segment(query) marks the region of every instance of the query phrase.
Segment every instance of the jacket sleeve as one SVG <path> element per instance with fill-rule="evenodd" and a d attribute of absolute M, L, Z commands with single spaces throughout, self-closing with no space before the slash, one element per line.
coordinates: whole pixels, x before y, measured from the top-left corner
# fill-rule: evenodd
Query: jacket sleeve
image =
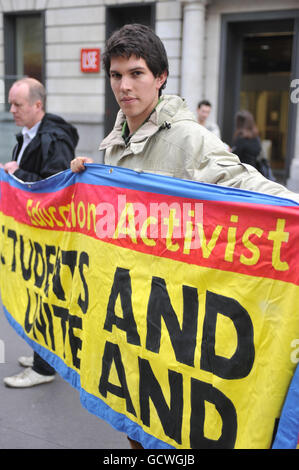
<path fill-rule="evenodd" d="M 39 172 L 27 171 L 21 168 L 15 171 L 14 175 L 20 179 L 28 182 L 32 182 L 44 179 L 70 168 L 70 163 L 75 155 L 74 148 L 69 141 L 63 137 L 60 137 L 55 135 L 43 134 L 41 143 L 42 151 L 42 157 Z"/>
<path fill-rule="evenodd" d="M 239 158 L 235 154 L 228 152 L 223 144 L 219 139 L 215 140 L 211 134 L 205 137 L 199 152 L 197 152 L 197 162 L 194 169 L 190 175 L 192 179 L 203 182 L 238 188 L 285 198 L 299 203 L 299 194 L 293 192 L 289 190 L 282 185 L 269 180 L 263 176 L 260 172 L 250 165 L 245 164 L 240 162 Z"/>

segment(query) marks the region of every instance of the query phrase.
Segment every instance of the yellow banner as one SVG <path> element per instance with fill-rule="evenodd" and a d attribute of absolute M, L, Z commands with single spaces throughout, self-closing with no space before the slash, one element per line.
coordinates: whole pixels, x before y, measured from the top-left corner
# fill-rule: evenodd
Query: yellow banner
<path fill-rule="evenodd" d="M 284 279 L 251 274 L 229 266 L 229 270 L 201 264 L 196 258 L 187 261 L 169 256 L 157 256 L 156 251 L 137 250 L 130 229 L 133 219 L 127 223 L 127 233 L 120 241 L 99 238 L 83 232 L 78 225 L 67 229 L 35 226 L 27 201 L 41 201 L 40 207 L 69 207 L 68 220 L 72 220 L 71 204 L 77 196 L 86 202 L 90 189 L 78 186 L 75 193 L 68 193 L 67 188 L 74 182 L 71 178 L 68 186 L 60 191 L 35 191 L 16 183 L 8 190 L 9 180 L 1 184 L 1 295 L 8 319 L 21 335 L 71 383 L 79 389 L 84 406 L 147 447 L 204 448 L 271 448 L 275 424 L 280 415 L 288 387 L 296 366 L 291 356 L 293 339 L 299 337 L 299 325 L 296 303 L 299 296 L 298 284 Z M 280 233 L 279 267 L 292 261 L 288 254 L 285 232 L 298 241 L 298 227 L 293 208 L 270 208 L 273 233 Z M 258 214 L 257 207 L 236 206 L 232 209 L 232 213 L 246 209 L 247 218 L 264 218 L 265 208 Z M 4 198 L 12 191 L 15 195 L 16 204 L 11 215 Z M 122 228 L 117 222 L 124 220 L 125 205 L 116 220 L 114 235 Z M 258 235 L 254 239 L 254 246 L 262 252 L 264 243 Z M 285 220 L 282 232 L 278 227 L 277 220 Z M 18 220 L 21 212 L 26 215 L 27 220 Z M 271 238 L 269 229 L 266 235 L 268 245 Z M 215 226 L 209 236 L 205 242 L 211 241 Z M 278 234 L 273 243 L 278 250 Z M 273 257 L 270 253 L 269 262 L 273 269 Z M 278 274 L 284 276 L 284 269 L 277 269 Z M 145 193 L 140 199 L 150 197 Z M 208 202 L 205 213 L 208 217 Z"/>

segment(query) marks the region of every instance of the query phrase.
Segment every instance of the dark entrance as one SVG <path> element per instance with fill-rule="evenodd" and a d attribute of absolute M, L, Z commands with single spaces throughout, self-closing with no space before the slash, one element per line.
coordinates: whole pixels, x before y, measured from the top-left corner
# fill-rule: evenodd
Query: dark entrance
<path fill-rule="evenodd" d="M 130 5 L 118 7 L 111 6 L 106 9 L 106 39 L 116 30 L 122 26 L 129 23 L 139 23 L 147 25 L 154 29 L 155 21 L 155 4 L 150 3 L 145 5 Z M 109 79 L 110 78 L 106 77 L 105 90 L 105 122 L 104 126 L 105 132 L 105 137 L 112 129 L 115 121 L 116 115 L 119 109 L 110 86 Z"/>
<path fill-rule="evenodd" d="M 295 47 L 298 30 L 298 18 L 292 18 L 270 19 L 266 20 L 266 14 L 257 14 L 256 20 L 247 20 L 239 18 L 224 18 L 222 31 L 224 39 L 222 65 L 221 69 L 224 73 L 220 82 L 219 111 L 219 121 L 222 125 L 222 132 L 223 140 L 231 145 L 234 131 L 234 121 L 235 113 L 240 109 L 247 109 L 252 113 L 256 121 L 265 152 L 277 179 L 283 182 L 287 179 L 294 146 L 295 120 L 296 114 L 290 99 L 290 86 L 292 78 L 296 76 L 296 67 L 298 63 L 298 52 Z"/>

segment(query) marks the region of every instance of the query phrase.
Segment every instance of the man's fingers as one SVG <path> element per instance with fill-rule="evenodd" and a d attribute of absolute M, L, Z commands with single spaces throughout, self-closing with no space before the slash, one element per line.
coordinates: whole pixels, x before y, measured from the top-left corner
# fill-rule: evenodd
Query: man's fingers
<path fill-rule="evenodd" d="M 71 161 L 71 165 L 70 166 L 72 171 L 75 172 L 81 172 L 85 170 L 85 168 L 84 164 L 87 163 L 93 163 L 93 161 L 91 158 L 87 157 L 77 157 Z"/>

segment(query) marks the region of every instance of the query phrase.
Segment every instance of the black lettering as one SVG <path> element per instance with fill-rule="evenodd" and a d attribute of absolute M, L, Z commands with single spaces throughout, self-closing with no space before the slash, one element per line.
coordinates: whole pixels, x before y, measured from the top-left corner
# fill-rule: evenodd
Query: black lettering
<path fill-rule="evenodd" d="M 77 255 L 78 255 L 77 251 L 71 250 L 68 251 L 62 250 L 62 264 L 67 265 L 69 268 L 71 272 L 72 276 L 72 278 L 74 277 L 74 273 L 77 262 Z"/>
<path fill-rule="evenodd" d="M 48 296 L 49 288 L 49 278 L 50 274 L 52 274 L 54 270 L 54 265 L 55 264 L 51 263 L 51 256 L 56 254 L 56 250 L 55 246 L 47 245 L 46 246 L 46 277 L 44 291 L 45 295 Z"/>
<path fill-rule="evenodd" d="M 25 314 L 24 327 L 26 332 L 29 333 L 33 325 L 33 321 L 32 324 L 29 319 L 30 315 L 31 307 L 31 301 L 30 292 L 28 288 L 27 287 L 27 292 L 28 300 Z M 35 293 L 36 299 L 36 305 L 37 307 L 38 299 L 38 295 L 39 294 Z M 33 317 L 34 319 L 34 316 Z"/>
<path fill-rule="evenodd" d="M 42 285 L 45 275 L 45 262 L 44 260 L 42 247 L 38 242 L 34 242 L 35 252 L 34 272 L 35 278 L 35 286 L 40 288 Z M 42 268 L 41 272 L 39 275 L 38 270 L 39 264 L 41 264 Z"/>
<path fill-rule="evenodd" d="M 76 265 L 77 261 L 77 251 L 71 250 L 69 251 L 61 250 L 58 247 L 55 267 L 55 271 L 52 280 L 53 286 L 52 284 L 53 291 L 56 296 L 59 300 L 65 301 L 66 299 L 65 292 L 62 286 L 61 279 L 61 266 L 65 265 L 69 267 L 73 279 Z"/>
<path fill-rule="evenodd" d="M 82 320 L 80 317 L 69 315 L 68 322 L 69 320 L 69 340 L 72 354 L 72 358 L 73 364 L 76 368 L 80 369 L 80 358 L 78 358 L 78 350 L 81 350 L 82 346 L 82 340 L 76 336 L 74 335 L 74 331 L 73 331 L 75 328 L 80 329 L 82 329 Z"/>
<path fill-rule="evenodd" d="M 63 339 L 64 351 L 64 358 L 65 356 L 65 342 L 67 327 L 66 329 L 66 324 L 68 320 L 69 313 L 68 309 L 58 306 L 54 305 L 52 306 L 53 308 L 54 316 L 60 318 L 61 322 L 61 327 Z"/>
<path fill-rule="evenodd" d="M 50 308 L 48 304 L 44 302 L 43 305 L 44 310 L 46 314 L 48 320 L 49 330 L 49 335 L 50 337 L 52 350 L 55 351 L 55 340 L 53 327 L 53 323 L 52 316 Z"/>
<path fill-rule="evenodd" d="M 57 252 L 55 268 L 55 272 L 52 279 L 53 287 L 53 291 L 56 296 L 59 300 L 65 301 L 66 299 L 64 290 L 61 283 L 60 273 L 61 271 L 61 252 L 60 248 L 58 248 Z"/>
<path fill-rule="evenodd" d="M 112 289 L 111 291 L 107 309 L 107 313 L 104 328 L 106 330 L 112 332 L 113 323 L 121 330 L 126 331 L 128 344 L 140 345 L 140 338 L 137 330 L 137 326 L 134 318 L 132 306 L 132 295 L 131 280 L 129 270 L 121 268 L 117 268 L 115 274 Z M 115 315 L 115 306 L 118 296 L 120 296 L 121 303 L 123 314 L 123 318 L 120 318 Z"/>
<path fill-rule="evenodd" d="M 27 281 L 31 278 L 32 272 L 32 261 L 34 249 L 32 241 L 29 238 L 30 249 L 30 253 L 28 259 L 28 265 L 26 268 L 24 258 L 25 249 L 24 246 L 25 246 L 23 237 L 24 236 L 20 235 L 20 260 L 22 273 L 23 279 Z"/>
<path fill-rule="evenodd" d="M 1 257 L 0 255 L 1 263 L 4 264 L 5 264 L 5 257 L 4 259 L 3 255 L 1 250 Z M 4 239 L 5 229 L 5 227 L 6 226 L 2 225 L 2 232 L 3 236 L 2 239 Z M 3 249 L 4 244 L 4 240 L 3 240 L 1 244 L 1 245 Z"/>
<path fill-rule="evenodd" d="M 190 447 L 193 449 L 233 449 L 235 443 L 237 432 L 237 417 L 235 408 L 232 402 L 221 392 L 210 384 L 191 378 L 191 408 L 190 431 Z M 217 440 L 209 439 L 204 436 L 205 410 L 205 400 L 215 405 L 216 409 L 220 415 L 222 420 L 222 432 L 220 438 Z"/>
<path fill-rule="evenodd" d="M 48 345 L 47 334 L 47 326 L 44 317 L 42 313 L 42 303 L 40 295 L 38 298 L 39 310 L 39 319 L 37 315 L 35 316 L 34 325 L 34 329 L 37 329 L 42 335 L 46 344 Z"/>
<path fill-rule="evenodd" d="M 168 371 L 168 375 L 170 390 L 170 407 L 168 407 L 159 383 L 154 374 L 148 361 L 139 357 L 140 381 L 139 389 L 140 403 L 140 412 L 141 419 L 144 425 L 150 427 L 150 408 L 149 399 L 151 399 L 156 409 L 163 428 L 166 435 L 170 437 L 180 444 L 181 442 L 181 437 L 183 410 L 183 381 L 182 374 L 171 370 Z"/>
<path fill-rule="evenodd" d="M 206 371 L 211 372 L 219 377 L 226 379 L 238 379 L 246 377 L 252 368 L 255 356 L 253 326 L 248 312 L 234 299 L 220 295 L 207 291 L 206 298 L 206 310 L 203 331 L 200 368 Z M 215 354 L 215 340 L 217 317 L 219 313 L 228 317 L 232 320 L 237 333 L 238 342 L 236 350 L 231 358 L 222 357 Z"/>
<path fill-rule="evenodd" d="M 183 285 L 183 322 L 181 330 L 175 311 L 172 306 L 167 290 L 165 280 L 158 277 L 153 277 L 147 313 L 147 329 L 146 348 L 151 351 L 158 353 L 160 348 L 161 334 L 161 318 L 163 318 L 169 333 L 171 341 L 177 361 L 190 366 L 194 366 L 194 355 L 196 344 L 198 313 L 198 296 L 197 289 Z"/>
<path fill-rule="evenodd" d="M 79 271 L 81 280 L 83 285 L 84 293 L 84 297 L 83 299 L 80 293 L 78 300 L 78 304 L 84 314 L 87 312 L 88 308 L 89 301 L 89 297 L 88 286 L 84 275 L 84 271 L 83 267 L 85 264 L 88 268 L 89 266 L 89 257 L 87 253 L 86 252 L 82 252 L 80 253 L 79 262 Z"/>
<path fill-rule="evenodd" d="M 99 393 L 106 398 L 108 392 L 118 397 L 126 399 L 126 407 L 128 412 L 136 416 L 136 414 L 129 392 L 126 379 L 125 370 L 123 364 L 119 347 L 117 344 L 114 344 L 107 341 L 105 345 L 105 348 L 102 360 L 102 372 L 101 377 L 99 383 Z M 119 380 L 121 386 L 118 386 L 109 382 L 109 377 L 112 364 L 113 362 L 115 365 Z"/>
<path fill-rule="evenodd" d="M 16 249 L 17 235 L 15 231 L 10 229 L 9 229 L 7 233 L 8 238 L 11 238 L 13 241 L 13 255 L 12 259 L 11 268 L 12 272 L 15 272 L 16 270 Z"/>

